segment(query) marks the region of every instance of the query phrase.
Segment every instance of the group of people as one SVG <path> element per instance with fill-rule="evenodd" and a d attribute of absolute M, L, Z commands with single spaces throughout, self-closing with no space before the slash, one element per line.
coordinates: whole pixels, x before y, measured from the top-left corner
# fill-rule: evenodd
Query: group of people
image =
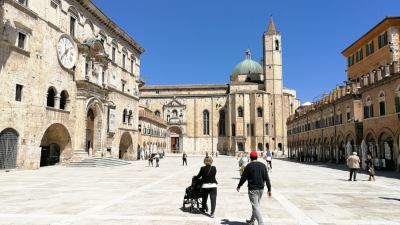
<path fill-rule="evenodd" d="M 264 225 L 260 207 L 260 202 L 263 195 L 265 185 L 267 186 L 268 192 L 268 196 L 271 197 L 271 184 L 269 179 L 267 166 L 263 163 L 257 160 L 258 158 L 258 153 L 254 151 L 249 154 L 250 161 L 247 162 L 241 173 L 241 177 L 236 189 L 239 192 L 242 185 L 247 181 L 248 183 L 248 194 L 252 209 L 252 214 L 250 219 L 246 220 L 247 223 L 253 225 L 257 219 L 259 225 Z M 208 197 L 210 197 L 211 205 L 210 217 L 213 218 L 216 206 L 217 192 L 217 187 L 218 183 L 216 179 L 217 170 L 215 166 L 212 165 L 214 159 L 207 154 L 204 160 L 205 166 L 201 167 L 196 179 L 201 179 L 202 208 L 201 209 L 204 213 L 208 212 L 207 201 Z M 272 169 L 272 162 L 268 163 Z M 242 155 L 240 159 L 247 157 Z M 268 159 L 272 160 L 272 155 Z M 245 165 L 244 161 L 241 165 Z"/>
<path fill-rule="evenodd" d="M 347 159 L 347 166 L 348 166 L 350 170 L 350 174 L 349 181 L 357 181 L 357 178 L 356 180 L 357 173 L 360 167 L 360 163 L 361 163 L 360 159 L 357 155 L 357 152 L 353 152 Z M 372 155 L 368 153 L 367 158 L 365 161 L 367 171 L 369 176 L 369 181 L 375 181 L 375 169 L 372 157 Z"/>
<path fill-rule="evenodd" d="M 239 167 L 240 175 L 241 177 L 243 173 L 245 168 L 250 161 L 249 155 L 246 151 L 245 153 L 240 153 L 238 156 L 238 161 Z M 272 172 L 272 160 L 273 154 L 269 151 L 267 151 L 264 156 L 262 152 L 261 154 L 261 158 L 265 159 L 267 163 L 267 170 L 271 172 Z"/>
<path fill-rule="evenodd" d="M 151 154 L 149 158 L 148 157 L 149 167 L 151 167 L 149 166 L 153 167 L 153 162 L 155 159 L 156 163 L 156 167 L 159 167 L 160 155 L 158 152 L 156 153 Z"/>

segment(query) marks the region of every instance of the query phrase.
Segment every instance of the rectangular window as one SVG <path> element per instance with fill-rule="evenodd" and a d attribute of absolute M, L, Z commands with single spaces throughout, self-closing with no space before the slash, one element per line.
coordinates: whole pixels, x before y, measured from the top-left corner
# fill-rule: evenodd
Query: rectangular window
<path fill-rule="evenodd" d="M 247 124 L 246 129 L 247 127 L 246 132 L 247 130 L 247 136 L 248 136 L 252 135 L 250 133 L 250 124 Z"/>
<path fill-rule="evenodd" d="M 17 46 L 22 49 L 25 49 L 26 39 L 26 34 L 22 33 L 23 32 L 18 32 L 18 37 Z"/>
<path fill-rule="evenodd" d="M 232 132 L 232 136 L 236 136 L 236 129 L 235 124 L 232 124 L 231 126 Z"/>
<path fill-rule="evenodd" d="M 112 50 L 112 62 L 114 62 L 115 64 L 116 58 L 116 49 L 113 45 Z"/>
<path fill-rule="evenodd" d="M 131 68 L 130 68 L 132 75 L 134 72 L 134 60 L 131 60 Z"/>
<path fill-rule="evenodd" d="M 382 116 L 386 114 L 385 107 L 385 103 L 386 102 L 382 101 L 380 103 L 379 101 L 380 115 L 381 116 Z"/>
<path fill-rule="evenodd" d="M 15 101 L 17 101 L 21 102 L 22 100 L 22 92 L 23 86 L 19 84 L 16 84 L 16 90 Z"/>
<path fill-rule="evenodd" d="M 126 63 L 126 56 L 127 55 L 123 54 L 122 59 L 122 68 L 125 69 Z"/>
<path fill-rule="evenodd" d="M 255 133 L 254 124 L 251 124 L 251 136 L 255 136 Z"/>
<path fill-rule="evenodd" d="M 372 41 L 366 45 L 366 56 L 370 55 L 370 54 L 374 53 L 374 42 Z"/>
<path fill-rule="evenodd" d="M 378 44 L 379 48 L 381 48 L 387 45 L 388 43 L 388 39 L 387 32 L 382 33 L 384 34 L 379 35 L 378 40 Z"/>
<path fill-rule="evenodd" d="M 362 60 L 363 58 L 363 50 L 361 49 L 359 49 L 356 54 L 356 62 L 358 62 Z"/>
<path fill-rule="evenodd" d="M 269 124 L 265 124 L 265 134 L 268 135 L 269 135 Z"/>
<path fill-rule="evenodd" d="M 350 122 L 351 122 L 351 113 L 349 112 L 347 112 L 346 117 L 347 121 Z"/>
<path fill-rule="evenodd" d="M 76 19 L 76 18 L 72 16 L 70 18 L 70 35 L 73 37 L 75 37 Z"/>
<path fill-rule="evenodd" d="M 126 83 L 124 82 L 122 82 L 122 92 L 125 92 L 125 87 Z"/>
<path fill-rule="evenodd" d="M 400 96 L 396 96 L 398 97 L 395 97 L 395 104 L 396 112 L 399 113 L 400 113 Z"/>

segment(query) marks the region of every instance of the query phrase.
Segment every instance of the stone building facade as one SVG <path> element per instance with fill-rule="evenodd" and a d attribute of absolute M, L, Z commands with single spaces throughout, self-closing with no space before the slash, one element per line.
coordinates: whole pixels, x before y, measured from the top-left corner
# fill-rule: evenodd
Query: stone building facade
<path fill-rule="evenodd" d="M 140 68 L 140 56 L 145 50 L 104 14 L 89 0 L 0 0 L 0 81 L 0 144 L 0 169 L 21 168 L 34 168 L 77 160 L 90 156 L 108 156 L 125 159 L 136 159 L 137 155 L 139 94 Z"/>
<path fill-rule="evenodd" d="M 169 135 L 167 128 L 167 123 L 159 116 L 161 115 L 156 114 L 144 106 L 140 106 L 139 115 L 139 125 L 138 148 L 138 158 L 143 159 L 147 158 L 153 153 L 157 153 L 170 152 Z"/>
<path fill-rule="evenodd" d="M 399 52 L 400 17 L 387 17 L 342 52 L 348 62 L 347 68 L 348 78 L 344 85 L 338 87 L 329 94 L 310 105 L 301 107 L 288 121 L 288 140 L 290 154 L 295 156 L 316 155 L 318 160 L 344 163 L 347 156 L 353 151 L 357 151 L 364 162 L 369 152 L 375 159 L 375 164 L 377 168 L 392 170 L 400 170 L 400 155 L 399 151 L 400 141 L 400 83 Z"/>
<path fill-rule="evenodd" d="M 242 151 L 250 151 L 254 150 L 263 151 L 267 149 L 283 154 L 287 145 L 286 119 L 299 106 L 299 102 L 296 98 L 296 91 L 289 89 L 283 88 L 281 34 L 277 31 L 271 17 L 268 29 L 263 36 L 263 56 L 262 65 L 252 60 L 250 50 L 246 51 L 246 58 L 235 67 L 231 75 L 229 84 L 193 85 L 144 86 L 140 88 L 140 103 L 161 117 L 167 123 L 167 127 L 170 137 L 169 146 L 172 152 L 185 152 L 195 154 L 213 153 L 219 150 L 219 153 L 232 155 Z"/>

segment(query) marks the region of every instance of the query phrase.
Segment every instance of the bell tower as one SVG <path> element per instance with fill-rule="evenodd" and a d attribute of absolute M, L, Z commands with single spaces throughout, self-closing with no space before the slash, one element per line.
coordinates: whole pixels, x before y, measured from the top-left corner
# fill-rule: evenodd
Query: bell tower
<path fill-rule="evenodd" d="M 281 95 L 283 87 L 282 76 L 282 55 L 281 40 L 281 36 L 280 32 L 276 31 L 276 28 L 272 16 L 270 18 L 268 29 L 263 35 L 263 57 L 264 61 L 263 62 L 263 66 L 265 77 L 265 89 L 268 93 Z"/>

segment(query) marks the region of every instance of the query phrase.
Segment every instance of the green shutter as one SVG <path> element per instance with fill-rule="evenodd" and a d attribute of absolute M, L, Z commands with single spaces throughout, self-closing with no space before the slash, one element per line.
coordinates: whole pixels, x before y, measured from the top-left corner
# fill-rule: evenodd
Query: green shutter
<path fill-rule="evenodd" d="M 396 112 L 400 112 L 400 96 L 396 96 L 398 97 L 395 97 L 395 100 Z"/>

